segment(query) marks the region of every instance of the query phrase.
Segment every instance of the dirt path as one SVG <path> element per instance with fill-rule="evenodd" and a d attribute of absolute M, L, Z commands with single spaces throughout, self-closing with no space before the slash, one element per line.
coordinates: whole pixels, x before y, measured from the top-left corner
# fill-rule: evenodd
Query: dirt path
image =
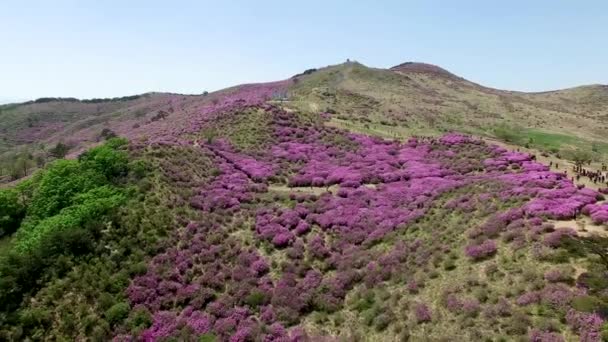
<path fill-rule="evenodd" d="M 336 193 L 339 187 L 335 185 L 328 187 L 289 187 L 286 185 L 282 185 L 272 184 L 268 186 L 268 191 L 285 192 L 296 192 L 320 195 L 327 192 Z"/>
<path fill-rule="evenodd" d="M 276 184 L 271 184 L 267 187 L 269 191 L 285 192 L 296 192 L 307 193 L 311 194 L 320 195 L 324 193 L 329 192 L 333 194 L 337 193 L 337 192 L 340 187 L 339 185 L 333 185 L 329 187 L 289 187 L 286 185 L 280 184 L 282 185 Z M 372 189 L 374 189 L 377 187 L 373 184 L 363 184 L 362 186 Z"/>
<path fill-rule="evenodd" d="M 592 222 L 589 217 L 581 216 L 577 218 L 572 220 L 565 220 L 561 221 L 553 220 L 547 221 L 552 224 L 557 228 L 570 228 L 575 229 L 580 236 L 588 236 L 594 234 L 596 234 L 604 237 L 608 237 L 608 231 L 606 226 L 601 225 L 597 225 Z"/>

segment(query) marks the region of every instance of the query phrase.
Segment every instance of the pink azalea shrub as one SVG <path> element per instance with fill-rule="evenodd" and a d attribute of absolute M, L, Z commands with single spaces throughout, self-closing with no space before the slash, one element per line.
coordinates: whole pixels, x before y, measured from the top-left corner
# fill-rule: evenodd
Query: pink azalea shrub
<path fill-rule="evenodd" d="M 595 224 L 603 224 L 608 223 L 608 204 L 605 203 L 601 204 L 589 204 L 583 208 L 583 213 L 590 216 L 592 220 Z"/>
<path fill-rule="evenodd" d="M 497 246 L 494 240 L 486 240 L 480 244 L 469 245 L 465 249 L 465 254 L 469 257 L 474 260 L 481 260 L 491 256 L 495 254 L 497 250 Z"/>
<path fill-rule="evenodd" d="M 596 342 L 602 340 L 601 333 L 601 328 L 603 324 L 602 318 L 597 313 L 588 313 L 575 311 L 574 309 L 570 309 L 566 315 L 566 321 L 571 328 L 580 334 L 581 341 L 588 342 Z"/>
<path fill-rule="evenodd" d="M 553 332 L 541 331 L 542 330 L 532 329 L 529 334 L 530 342 L 564 342 L 565 340 L 561 334 Z"/>
<path fill-rule="evenodd" d="M 414 314 L 417 322 L 420 323 L 430 322 L 432 318 L 431 313 L 431 312 L 428 306 L 422 303 L 420 303 L 415 306 L 414 310 Z"/>
<path fill-rule="evenodd" d="M 318 125 L 302 124 L 297 115 L 264 103 L 263 98 L 282 85 L 245 87 L 224 101 L 201 109 L 191 126 L 155 139 L 156 144 L 195 144 L 183 136 L 210 126 L 215 118 L 254 108 L 267 114 L 270 135 L 267 146 L 238 151 L 228 140 L 199 141 L 197 146 L 214 160 L 215 171 L 211 179 L 198 182 L 189 204 L 203 219 L 176 228 L 168 247 L 149 261 L 146 273 L 133 278 L 126 292 L 130 305 L 143 307 L 152 313 L 153 324 L 133 338 L 153 340 L 178 336 L 182 328 L 187 327 L 197 334 L 209 332 L 226 341 L 266 340 L 302 340 L 307 336 L 299 324 L 313 311 L 332 313 L 343 309 L 348 294 L 356 288 L 373 288 L 398 279 L 411 295 L 419 294 L 425 279 L 408 278 L 410 269 L 432 266 L 434 251 L 447 255 L 452 247 L 440 236 L 433 242 L 401 238 L 412 225 L 425 219 L 425 215 L 440 201 L 441 208 L 469 218 L 480 212 L 485 219 L 465 233 L 469 240 L 463 251 L 473 263 L 490 258 L 502 248 L 531 246 L 532 255 L 539 258 L 559 247 L 562 238 L 577 234 L 573 229 L 554 229 L 545 219 L 570 219 L 582 213 L 601 220 L 604 206 L 596 205 L 597 195 L 593 190 L 576 188 L 563 174 L 555 173 L 535 162 L 530 154 L 509 151 L 461 134 L 449 134 L 437 139 L 411 139 L 404 143 L 348 133 Z M 551 269 L 545 275 L 542 285 L 515 298 L 489 303 L 470 297 L 447 296 L 445 305 L 450 313 L 470 316 L 507 317 L 520 306 L 542 303 L 558 310 L 568 310 L 576 292 L 567 286 L 569 276 Z M 570 313 L 569 324 L 583 336 L 591 337 L 596 331 L 597 318 Z M 418 303 L 412 309 L 412 316 L 419 323 L 432 321 L 434 309 L 428 304 Z M 535 341 L 561 341 L 558 334 L 533 329 L 529 337 Z M 474 184 L 494 184 L 479 194 L 453 193 Z M 378 244 L 393 240 L 386 248 L 375 248 Z M 269 190 L 278 185 L 285 193 Z M 173 175 L 178 181 L 182 178 L 177 169 Z"/>

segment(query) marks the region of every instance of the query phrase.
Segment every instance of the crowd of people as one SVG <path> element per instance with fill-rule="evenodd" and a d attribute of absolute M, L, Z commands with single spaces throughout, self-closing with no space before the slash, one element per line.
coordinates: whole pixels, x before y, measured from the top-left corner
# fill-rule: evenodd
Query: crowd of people
<path fill-rule="evenodd" d="M 605 184 L 608 188 L 608 175 L 607 168 L 606 164 L 602 164 L 601 170 L 590 170 L 586 169 L 581 165 L 577 165 L 573 166 L 573 171 L 575 175 L 575 180 L 579 181 L 581 177 L 586 177 L 595 184 Z"/>

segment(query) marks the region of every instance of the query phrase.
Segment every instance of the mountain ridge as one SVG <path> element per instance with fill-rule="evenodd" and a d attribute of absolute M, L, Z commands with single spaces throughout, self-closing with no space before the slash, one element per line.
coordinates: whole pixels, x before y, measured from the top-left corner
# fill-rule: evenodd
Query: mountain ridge
<path fill-rule="evenodd" d="M 435 340 L 596 341 L 608 338 L 608 302 L 605 248 L 608 244 L 608 184 L 596 157 L 608 152 L 608 144 L 601 138 L 605 96 L 587 88 L 540 96 L 487 90 L 428 65 L 405 65 L 405 73 L 373 68 L 354 62 L 307 71 L 285 81 L 244 85 L 202 95 L 159 94 L 91 101 L 44 99 L 22 106 L 1 107 L 0 130 L 13 184 L 0 190 L 0 340 L 231 341 L 300 341 L 333 339 L 383 341 Z M 573 147 L 585 152 L 570 158 L 564 154 Z M 490 142 L 490 136 L 510 143 Z"/>
<path fill-rule="evenodd" d="M 406 62 L 387 69 L 371 68 L 357 62 L 348 62 L 321 68 L 310 69 L 282 81 L 239 85 L 212 92 L 195 95 L 156 92 L 106 99 L 42 98 L 22 103 L 0 105 L 0 166 L 6 169 L 18 153 L 48 155 L 49 149 L 59 143 L 68 144 L 74 156 L 87 147 L 98 143 L 109 130 L 113 134 L 143 137 L 148 136 L 159 127 L 168 125 L 183 126 L 196 119 L 198 112 L 243 89 L 265 88 L 266 100 L 281 100 L 282 106 L 310 113 L 328 111 L 336 113 L 330 124 L 349 129 L 366 130 L 370 133 L 388 135 L 402 139 L 413 134 L 436 134 L 448 131 L 457 131 L 484 136 L 493 136 L 497 126 L 519 127 L 551 134 L 569 135 L 584 138 L 582 145 L 589 146 L 596 141 L 601 141 L 608 126 L 608 86 L 592 85 L 554 91 L 531 93 L 494 89 L 472 82 L 436 65 L 416 62 Z M 532 138 L 522 137 L 521 144 Z M 544 146 L 548 149 L 560 147 Z M 274 84 L 282 84 L 274 89 Z"/>
<path fill-rule="evenodd" d="M 608 91 L 608 84 L 598 83 L 584 84 L 547 90 L 531 91 L 525 91 L 490 87 L 482 85 L 472 81 L 465 77 L 457 75 L 442 67 L 431 63 L 410 61 L 407 61 L 385 69 L 377 68 L 381 70 L 389 70 L 401 73 L 413 73 L 430 74 L 462 80 L 479 85 L 485 88 L 512 93 L 533 94 L 543 94 L 571 90 L 579 88 L 596 88 L 603 91 Z M 87 102 L 91 102 L 98 101 L 102 102 L 119 100 L 123 98 L 160 95 L 198 96 L 207 93 L 213 93 L 220 92 L 242 86 L 268 83 L 272 83 L 277 81 L 270 81 L 266 82 L 262 82 L 244 83 L 220 89 L 210 92 L 205 91 L 200 94 L 171 92 L 169 91 L 154 91 L 154 90 L 136 94 L 109 98 L 102 98 L 94 97 L 86 98 L 64 97 L 43 97 L 30 100 L 22 100 L 6 99 L 7 102 L 0 102 L 0 106 L 15 105 L 25 105 L 33 103 L 37 101 L 48 99 L 53 99 L 57 102 L 70 102 L 74 101 Z M 322 68 L 310 68 L 286 79 L 295 78 L 305 76 L 315 72 Z M 357 62 L 345 62 L 348 63 L 359 63 Z M 0 101 L 5 101 L 1 97 Z"/>

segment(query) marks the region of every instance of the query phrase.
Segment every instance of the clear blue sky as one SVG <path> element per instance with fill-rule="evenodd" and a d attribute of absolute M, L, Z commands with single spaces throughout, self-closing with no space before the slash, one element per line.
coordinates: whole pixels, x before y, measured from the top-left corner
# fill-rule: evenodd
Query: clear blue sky
<path fill-rule="evenodd" d="M 35 98 L 45 96 L 104 97 L 129 95 L 150 91 L 197 93 L 243 83 L 284 79 L 307 68 L 339 63 L 350 58 L 374 67 L 388 67 L 407 61 L 421 61 L 437 64 L 468 79 L 493 87 L 517 90 L 538 91 L 595 83 L 608 83 L 608 1 L 537 0 L 529 1 L 315 1 L 109 1 L 23 1 L 4 0 L 0 5 L 0 101 Z"/>

